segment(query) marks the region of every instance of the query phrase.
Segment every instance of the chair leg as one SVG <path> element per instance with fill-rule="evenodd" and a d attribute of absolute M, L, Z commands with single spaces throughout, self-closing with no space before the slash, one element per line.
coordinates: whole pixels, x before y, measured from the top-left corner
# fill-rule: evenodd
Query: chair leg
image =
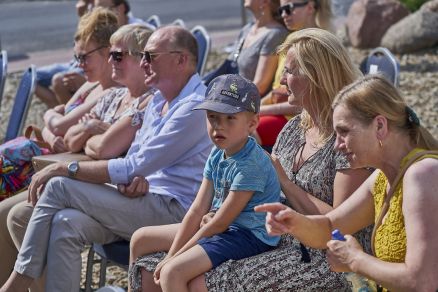
<path fill-rule="evenodd" d="M 85 292 L 91 292 L 92 280 L 92 273 L 94 261 L 94 255 L 95 253 L 93 247 L 91 246 L 88 254 L 87 261 L 86 271 L 85 286 Z"/>
<path fill-rule="evenodd" d="M 102 258 L 101 260 L 100 267 L 100 275 L 99 284 L 99 288 L 105 286 L 106 280 L 106 274 L 107 262 L 108 262 L 106 258 Z"/>

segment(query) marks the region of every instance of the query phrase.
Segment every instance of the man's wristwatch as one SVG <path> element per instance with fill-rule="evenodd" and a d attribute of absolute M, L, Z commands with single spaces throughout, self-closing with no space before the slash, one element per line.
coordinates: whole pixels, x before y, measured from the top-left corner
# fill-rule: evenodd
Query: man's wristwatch
<path fill-rule="evenodd" d="M 73 161 L 69 163 L 67 167 L 68 171 L 68 176 L 71 178 L 75 178 L 77 173 L 79 169 L 79 165 L 78 161 Z"/>

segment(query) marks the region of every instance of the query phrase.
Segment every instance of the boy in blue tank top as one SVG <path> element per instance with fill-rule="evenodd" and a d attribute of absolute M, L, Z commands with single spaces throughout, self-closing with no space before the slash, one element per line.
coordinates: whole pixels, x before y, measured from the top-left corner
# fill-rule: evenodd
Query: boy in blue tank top
<path fill-rule="evenodd" d="M 280 185 L 274 168 L 269 157 L 250 135 L 257 128 L 259 119 L 260 97 L 257 87 L 250 81 L 238 75 L 222 75 L 213 80 L 207 89 L 206 98 L 195 110 L 206 110 L 209 136 L 215 145 L 207 161 L 204 171 L 204 178 L 195 200 L 180 224 L 141 228 L 134 233 L 131 242 L 131 262 L 141 255 L 163 250 L 157 248 L 157 240 L 169 253 L 157 267 L 153 275 L 156 284 L 160 285 L 163 291 L 185 291 L 190 281 L 230 259 L 237 260 L 255 255 L 272 249 L 279 243 L 279 237 L 269 237 L 265 228 L 265 214 L 255 212 L 254 207 L 263 203 L 278 202 L 280 197 Z M 216 212 L 212 219 L 203 225 L 203 216 L 210 212 Z M 143 291 L 147 291 L 153 287 L 142 287 Z M 142 273 L 142 277 L 148 277 L 147 273 Z"/>

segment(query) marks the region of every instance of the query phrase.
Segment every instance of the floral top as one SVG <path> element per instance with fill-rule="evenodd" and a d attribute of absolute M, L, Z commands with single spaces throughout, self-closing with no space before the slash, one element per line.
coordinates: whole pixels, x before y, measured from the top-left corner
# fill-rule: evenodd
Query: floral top
<path fill-rule="evenodd" d="M 294 158 L 305 141 L 305 133 L 300 125 L 301 120 L 301 116 L 297 116 L 288 122 L 280 133 L 277 140 L 276 144 L 273 149 L 273 153 L 278 157 L 288 177 L 304 190 L 319 199 L 332 206 L 333 205 L 334 179 L 337 171 L 349 168 L 349 164 L 345 157 L 334 149 L 335 138 L 334 136 L 321 148 L 304 163 L 296 174 L 292 171 Z"/>
<path fill-rule="evenodd" d="M 72 111 L 80 105 L 84 103 L 86 99 L 94 89 L 98 86 L 99 86 L 99 83 L 96 83 L 96 84 L 92 86 L 87 90 L 80 95 L 76 100 L 67 107 L 65 108 L 64 115 Z"/>
<path fill-rule="evenodd" d="M 134 99 L 130 105 L 120 114 L 116 115 L 116 113 L 122 102 L 124 97 L 128 94 L 128 88 L 124 87 L 120 87 L 110 91 L 110 92 L 102 97 L 93 108 L 91 111 L 92 114 L 96 115 L 96 117 L 102 121 L 107 123 L 112 124 L 116 121 L 124 117 L 132 117 L 131 126 L 137 126 L 142 124 L 144 113 L 144 109 L 139 109 L 138 107 L 141 102 L 147 97 L 152 94 L 156 90 L 149 90 L 142 95 L 138 98 Z"/>

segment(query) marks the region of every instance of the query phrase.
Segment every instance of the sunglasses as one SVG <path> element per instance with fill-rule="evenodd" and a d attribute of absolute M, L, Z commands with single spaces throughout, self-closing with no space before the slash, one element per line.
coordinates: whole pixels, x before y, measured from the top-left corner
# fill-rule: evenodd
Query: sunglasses
<path fill-rule="evenodd" d="M 306 6 L 308 3 L 308 1 L 304 1 L 306 2 L 294 3 L 289 3 L 285 5 L 279 7 L 278 10 L 279 15 L 281 16 L 285 11 L 286 15 L 291 15 L 291 14 L 295 8 Z"/>
<path fill-rule="evenodd" d="M 74 58 L 77 63 L 80 64 L 85 63 L 88 56 L 97 51 L 106 47 L 107 46 L 102 46 L 88 52 L 84 54 L 80 54 L 78 55 L 74 54 Z"/>
<path fill-rule="evenodd" d="M 182 53 L 182 51 L 177 51 L 159 52 L 155 52 L 146 51 L 139 53 L 141 56 L 141 60 L 143 61 L 144 59 L 147 63 L 151 63 L 154 59 L 155 56 L 164 55 L 162 54 L 167 54 Z"/>
<path fill-rule="evenodd" d="M 138 52 L 120 51 L 111 51 L 110 50 L 109 55 L 115 62 L 119 63 L 123 61 L 123 57 L 126 55 L 142 55 L 142 53 Z"/>

